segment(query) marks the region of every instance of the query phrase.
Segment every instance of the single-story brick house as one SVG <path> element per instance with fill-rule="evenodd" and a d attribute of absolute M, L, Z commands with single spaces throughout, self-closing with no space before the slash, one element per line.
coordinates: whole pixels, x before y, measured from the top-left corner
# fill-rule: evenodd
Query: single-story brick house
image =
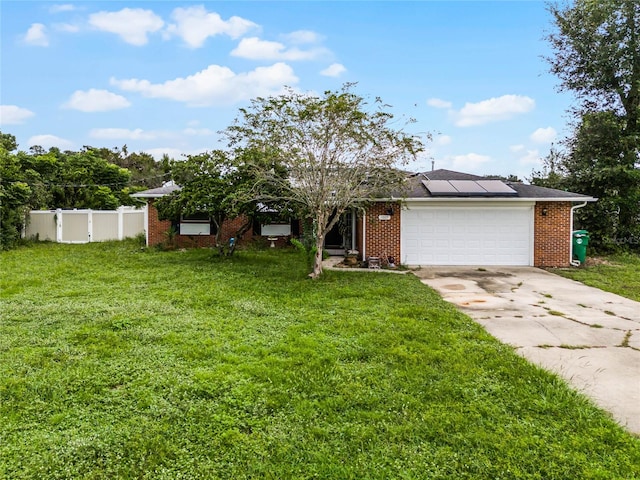
<path fill-rule="evenodd" d="M 407 190 L 393 197 L 377 200 L 363 211 L 348 213 L 326 238 L 325 247 L 333 254 L 343 253 L 347 250 L 357 250 L 363 258 L 393 256 L 396 262 L 408 265 L 460 265 L 564 267 L 570 265 L 572 252 L 573 211 L 597 199 L 590 196 L 519 183 L 487 179 L 480 176 L 440 169 L 411 175 Z M 134 196 L 147 200 L 146 228 L 148 245 L 156 245 L 164 240 L 171 225 L 170 221 L 159 221 L 154 204 L 155 200 L 174 191 L 177 186 L 169 186 L 138 193 Z M 181 245 L 207 246 L 212 244 L 213 235 L 207 219 L 187 218 L 180 221 L 178 238 Z M 297 234 L 297 221 L 290 224 L 260 225 L 248 232 L 246 236 L 263 235 L 285 243 L 289 236 Z M 232 235 L 242 218 L 223 225 L 223 236 Z"/>

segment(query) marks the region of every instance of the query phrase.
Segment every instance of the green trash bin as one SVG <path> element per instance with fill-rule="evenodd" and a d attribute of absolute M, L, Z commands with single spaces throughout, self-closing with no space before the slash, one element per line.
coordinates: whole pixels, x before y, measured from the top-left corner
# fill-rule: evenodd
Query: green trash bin
<path fill-rule="evenodd" d="M 589 235 L 588 231 L 584 230 L 577 230 L 573 232 L 573 257 L 578 260 L 582 264 L 584 264 L 586 260 L 586 252 L 589 241 Z"/>

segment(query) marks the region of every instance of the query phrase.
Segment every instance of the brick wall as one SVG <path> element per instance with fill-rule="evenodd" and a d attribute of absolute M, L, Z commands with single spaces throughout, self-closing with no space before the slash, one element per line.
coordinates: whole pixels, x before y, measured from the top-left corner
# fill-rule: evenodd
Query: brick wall
<path fill-rule="evenodd" d="M 538 202 L 535 207 L 534 218 L 534 267 L 569 267 L 569 260 L 571 240 L 570 210 L 572 205 L 570 202 Z M 366 212 L 366 256 L 394 256 L 397 263 L 400 259 L 400 207 L 399 203 L 385 203 L 381 202 L 371 205 Z M 148 203 L 149 239 L 149 247 L 166 241 L 166 234 L 172 222 L 158 220 L 158 213 L 153 204 L 154 200 L 150 199 Z M 177 235 L 178 245 L 185 247 L 206 247 L 215 245 L 215 236 L 185 236 Z M 235 233 L 244 219 L 238 218 L 225 222 L 222 228 L 222 238 L 226 239 Z M 358 217 L 357 224 L 356 244 L 361 254 L 363 245 L 362 216 Z M 390 220 L 380 220 L 378 215 L 387 215 L 390 207 L 394 210 Z M 244 236 L 240 243 L 248 241 L 254 235 L 251 228 Z"/>
<path fill-rule="evenodd" d="M 148 204 L 148 246 L 154 246 L 167 241 L 167 233 L 171 227 L 171 220 L 158 220 L 158 212 L 154 205 L 155 199 L 149 199 Z M 178 246 L 186 248 L 198 248 L 215 246 L 215 235 L 176 235 L 176 241 Z M 236 233 L 245 221 L 245 217 L 240 216 L 234 219 L 225 221 L 222 226 L 222 230 L 221 241 L 225 241 Z M 239 243 L 245 243 L 253 236 L 253 231 L 250 227 Z"/>
<path fill-rule="evenodd" d="M 400 204 L 396 203 L 386 203 L 381 202 L 371 205 L 366 211 L 366 256 L 394 256 L 396 262 L 400 262 L 400 208 Z M 360 217 L 357 227 L 358 231 L 357 239 L 360 252 L 362 253 L 362 218 Z M 390 220 L 380 220 L 378 215 L 387 215 L 390 208 L 394 210 Z"/>
<path fill-rule="evenodd" d="M 166 232 L 171 228 L 171 221 L 167 220 L 158 220 L 158 212 L 154 204 L 156 199 L 148 199 L 148 246 L 154 246 L 166 241 Z"/>
<path fill-rule="evenodd" d="M 572 225 L 570 223 L 570 213 L 572 204 L 568 202 L 538 202 L 535 207 L 534 218 L 534 267 L 569 267 L 569 261 Z"/>

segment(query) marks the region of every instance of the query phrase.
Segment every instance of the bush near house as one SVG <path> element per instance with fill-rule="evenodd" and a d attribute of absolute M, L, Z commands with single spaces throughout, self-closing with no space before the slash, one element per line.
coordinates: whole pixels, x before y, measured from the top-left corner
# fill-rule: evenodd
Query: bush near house
<path fill-rule="evenodd" d="M 142 249 L 133 241 L 82 245 L 42 244 L 1 253 L 0 288 L 3 312 L 0 330 L 0 479 L 101 478 L 193 479 L 294 478 L 447 478 L 464 479 L 503 478 L 559 479 L 576 478 L 640 479 L 640 442 L 554 375 L 532 366 L 411 276 L 329 271 L 316 282 L 307 280 L 303 258 L 294 251 L 241 251 L 237 257 L 215 257 L 210 249 L 164 252 Z"/>

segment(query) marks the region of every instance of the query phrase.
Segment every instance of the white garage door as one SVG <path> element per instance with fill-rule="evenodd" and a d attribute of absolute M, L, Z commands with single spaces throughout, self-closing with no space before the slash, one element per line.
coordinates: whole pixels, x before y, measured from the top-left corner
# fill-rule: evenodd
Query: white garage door
<path fill-rule="evenodd" d="M 533 258 L 533 205 L 477 207 L 471 207 L 467 205 L 457 206 L 409 206 L 407 210 L 402 210 L 401 225 L 401 256 L 403 264 L 412 265 L 531 265 Z"/>

